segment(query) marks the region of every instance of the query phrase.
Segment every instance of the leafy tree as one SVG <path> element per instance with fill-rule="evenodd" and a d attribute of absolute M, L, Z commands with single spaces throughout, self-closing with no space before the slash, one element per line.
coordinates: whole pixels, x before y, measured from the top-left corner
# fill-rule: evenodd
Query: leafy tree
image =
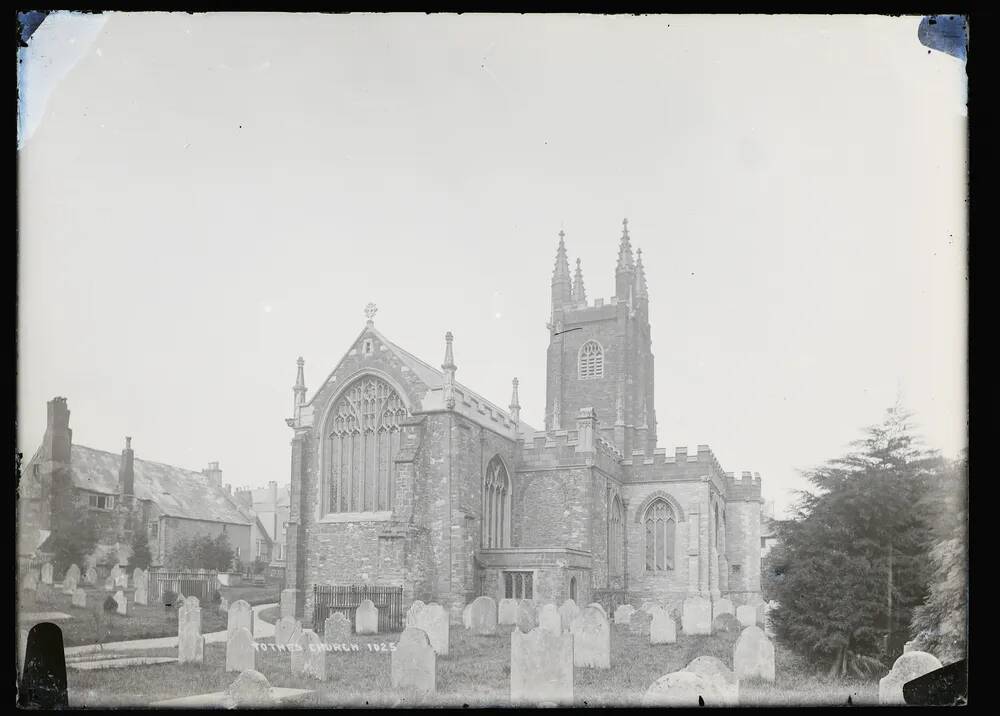
<path fill-rule="evenodd" d="M 967 500 L 968 470 L 967 454 L 958 459 L 934 486 L 927 497 L 926 511 L 931 517 L 931 530 L 934 542 L 930 555 L 931 580 L 927 600 L 915 609 L 911 629 L 917 649 L 931 652 L 946 664 L 963 659 L 966 655 L 968 586 L 967 530 L 968 522 L 968 504 Z"/>
<path fill-rule="evenodd" d="M 175 568 L 204 569 L 223 571 L 229 570 L 233 562 L 234 556 L 234 551 L 230 545 L 227 536 L 223 533 L 214 538 L 201 534 L 179 540 L 171 550 L 167 560 L 168 565 Z"/>
<path fill-rule="evenodd" d="M 258 557 L 253 560 L 252 565 L 252 570 L 254 575 L 258 575 L 264 572 L 268 565 L 267 561 Z"/>
<path fill-rule="evenodd" d="M 152 562 L 152 557 L 145 529 L 141 528 L 134 531 L 131 542 L 131 555 L 129 559 L 128 566 L 131 571 L 137 567 L 146 570 Z"/>
<path fill-rule="evenodd" d="M 924 498 L 933 479 L 940 474 L 943 462 L 935 453 L 922 449 L 910 428 L 910 415 L 897 406 L 889 409 L 882 424 L 868 427 L 863 438 L 853 443 L 850 452 L 804 474 L 817 491 L 801 492 L 795 518 L 777 523 L 779 543 L 772 551 L 764 589 L 780 604 L 771 614 L 776 636 L 814 662 L 829 663 L 829 676 L 864 675 L 884 666 L 879 658 L 890 644 L 882 645 L 882 636 L 907 633 L 913 608 L 922 602 L 926 593 L 929 538 Z"/>
<path fill-rule="evenodd" d="M 52 533 L 47 541 L 46 550 L 53 554 L 53 566 L 57 574 L 64 573 L 71 565 L 76 564 L 82 566 L 85 557 L 93 551 L 98 541 L 98 533 L 94 520 L 85 514 L 73 520 L 66 520 Z"/>

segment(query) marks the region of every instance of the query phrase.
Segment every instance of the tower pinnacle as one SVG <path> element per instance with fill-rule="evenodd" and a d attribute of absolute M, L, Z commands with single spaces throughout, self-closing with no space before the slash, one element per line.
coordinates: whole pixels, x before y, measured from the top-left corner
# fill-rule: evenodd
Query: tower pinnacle
<path fill-rule="evenodd" d="M 575 304 L 586 303 L 586 298 L 581 265 L 581 260 L 577 257 L 575 274 L 572 289 L 572 298 Z"/>

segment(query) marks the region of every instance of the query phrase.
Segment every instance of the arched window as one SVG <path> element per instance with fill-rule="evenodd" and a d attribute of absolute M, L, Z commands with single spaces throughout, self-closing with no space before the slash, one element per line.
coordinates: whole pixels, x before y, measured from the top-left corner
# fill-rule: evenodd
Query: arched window
<path fill-rule="evenodd" d="M 569 588 L 569 598 L 576 602 L 577 600 L 577 579 L 575 576 L 571 578 Z"/>
<path fill-rule="evenodd" d="M 643 521 L 645 528 L 645 565 L 647 571 L 659 571 L 672 570 L 674 566 L 674 552 L 676 519 L 672 509 L 665 500 L 657 499 L 650 504 L 645 513 Z"/>
<path fill-rule="evenodd" d="M 602 378 L 604 373 L 603 349 L 597 341 L 591 340 L 583 344 L 579 352 L 578 371 L 579 379 Z"/>
<path fill-rule="evenodd" d="M 609 518 L 609 574 L 614 577 L 623 575 L 624 557 L 624 523 L 625 519 L 623 506 L 617 494 L 612 502 Z"/>
<path fill-rule="evenodd" d="M 328 440 L 329 512 L 383 511 L 392 509 L 394 493 L 395 461 L 399 451 L 401 420 L 408 415 L 404 402 L 396 391 L 385 381 L 374 376 L 363 376 L 348 386 L 332 408 L 328 422 Z"/>
<path fill-rule="evenodd" d="M 482 543 L 484 548 L 497 548 L 510 546 L 510 520 L 511 484 L 505 465 L 499 456 L 494 456 L 487 465 L 484 481 L 483 496 L 483 536 Z"/>

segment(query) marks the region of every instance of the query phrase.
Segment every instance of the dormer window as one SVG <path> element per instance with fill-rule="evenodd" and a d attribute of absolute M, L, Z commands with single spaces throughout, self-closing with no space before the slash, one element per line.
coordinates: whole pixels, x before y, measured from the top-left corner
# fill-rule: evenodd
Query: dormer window
<path fill-rule="evenodd" d="M 603 349 L 597 341 L 591 340 L 583 344 L 579 352 L 578 361 L 578 376 L 580 380 L 602 378 L 604 372 L 603 353 Z"/>

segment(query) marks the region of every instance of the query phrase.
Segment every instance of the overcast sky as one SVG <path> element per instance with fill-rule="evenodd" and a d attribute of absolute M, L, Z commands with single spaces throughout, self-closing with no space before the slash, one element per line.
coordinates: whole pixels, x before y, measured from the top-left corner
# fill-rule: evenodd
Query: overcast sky
<path fill-rule="evenodd" d="M 30 458 L 44 434 L 46 400 L 67 396 L 74 442 L 117 452 L 130 434 L 138 457 L 197 469 L 219 460 L 225 483 L 252 485 L 289 480 L 292 395 L 296 356 L 303 355 L 310 397 L 364 327 L 364 304 L 377 303 L 376 325 L 387 337 L 436 366 L 443 360 L 445 331 L 453 330 L 458 379 L 501 406 L 509 403 L 511 377 L 518 376 L 523 419 L 543 427 L 550 284 L 558 231 L 564 228 L 570 261 L 581 258 L 588 298 L 611 297 L 622 217 L 643 254 L 648 280 L 661 447 L 711 445 L 727 471 L 760 471 L 766 497 L 785 507 L 804 470 L 837 455 L 901 395 L 930 445 L 952 456 L 966 443 L 965 63 L 917 43 L 918 18 L 729 16 L 481 16 L 108 13 L 50 16 L 39 29 L 22 61 L 19 172 L 19 448 Z"/>

